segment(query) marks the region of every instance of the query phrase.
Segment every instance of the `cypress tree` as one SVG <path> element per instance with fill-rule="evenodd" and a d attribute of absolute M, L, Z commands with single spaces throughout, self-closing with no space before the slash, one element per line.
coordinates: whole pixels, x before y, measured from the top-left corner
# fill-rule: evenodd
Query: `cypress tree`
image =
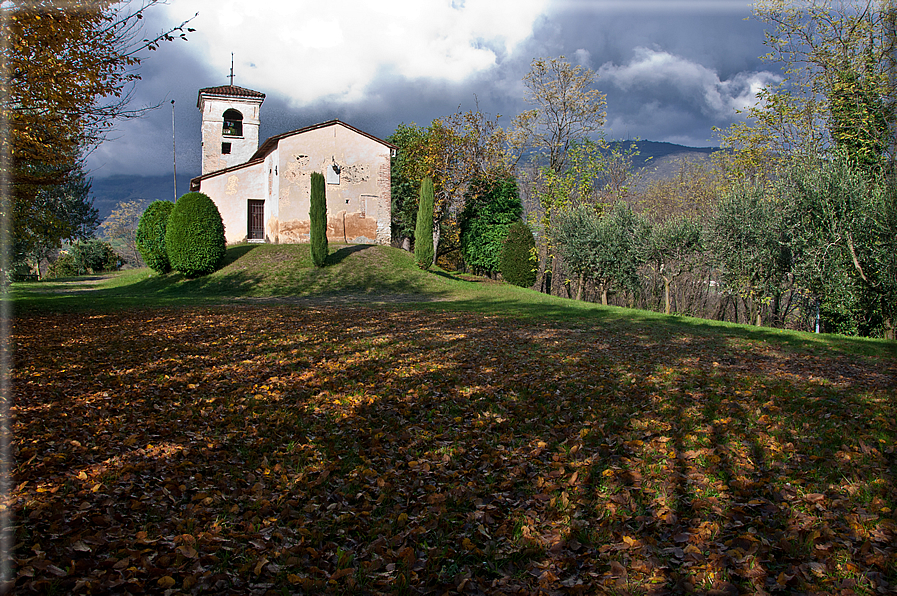
<path fill-rule="evenodd" d="M 415 233 L 415 256 L 418 266 L 425 270 L 430 268 L 434 260 L 433 234 L 434 194 L 433 182 L 431 178 L 425 178 L 421 184 L 420 196 Z"/>
<path fill-rule="evenodd" d="M 537 262 L 535 254 L 535 241 L 531 230 L 524 222 L 518 221 L 510 226 L 507 236 L 503 242 L 500 260 L 500 268 L 502 276 L 506 282 L 522 287 L 530 287 L 535 283 Z"/>
<path fill-rule="evenodd" d="M 325 179 L 322 173 L 312 172 L 310 179 L 311 185 L 310 208 L 310 239 L 312 260 L 316 267 L 324 267 L 328 253 L 328 246 L 326 233 L 327 225 Z"/>

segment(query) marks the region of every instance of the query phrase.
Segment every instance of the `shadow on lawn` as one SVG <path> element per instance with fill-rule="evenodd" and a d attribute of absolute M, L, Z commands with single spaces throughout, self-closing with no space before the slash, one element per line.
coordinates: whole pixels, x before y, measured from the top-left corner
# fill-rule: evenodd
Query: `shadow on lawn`
<path fill-rule="evenodd" d="M 409 410 L 404 396 L 382 395 L 375 404 L 355 408 L 353 414 L 376 425 L 385 412 L 402 411 L 402 425 L 385 430 L 398 435 L 400 445 L 415 444 L 409 429 L 432 427 L 429 417 L 443 406 L 442 387 L 470 386 L 471 391 L 452 398 L 465 421 L 451 443 L 474 455 L 456 465 L 470 489 L 445 502 L 446 528 L 461 528 L 453 543 L 461 542 L 466 522 L 476 524 L 486 510 L 496 526 L 533 528 L 516 536 L 506 535 L 513 553 L 483 558 L 459 548 L 447 558 L 470 569 L 482 588 L 498 577 L 516 574 L 529 559 L 565 582 L 582 578 L 585 569 L 604 574 L 605 586 L 631 593 L 680 593 L 735 594 L 746 591 L 793 591 L 819 584 L 828 589 L 887 589 L 888 556 L 861 562 L 862 554 L 888 545 L 890 517 L 886 506 L 873 533 L 855 528 L 850 520 L 893 500 L 893 458 L 843 433 L 842 424 L 875 405 L 862 397 L 863 379 L 847 379 L 840 387 L 813 380 L 813 374 L 794 380 L 770 366 L 754 368 L 735 361 L 718 367 L 690 362 L 693 355 L 713 354 L 711 340 L 700 346 L 646 352 L 638 348 L 645 334 L 634 331 L 613 333 L 620 345 L 585 354 L 590 334 L 540 341 L 535 354 L 520 353 L 511 336 L 504 335 L 505 350 L 483 350 L 478 366 L 444 356 L 437 371 L 416 373 L 404 379 L 413 392 L 414 408 Z M 494 345 L 495 328 L 479 319 L 468 322 L 464 342 L 469 348 Z M 401 473 L 424 484 L 433 480 L 417 468 L 427 457 L 419 448 L 404 457 L 415 461 Z M 551 366 L 555 376 L 542 377 L 544 385 L 519 384 L 520 372 Z M 456 341 L 425 335 L 428 350 L 447 355 L 459 350 Z M 486 465 L 494 456 L 507 460 L 504 484 Z M 357 437 L 329 450 L 329 457 L 336 458 L 353 443 L 366 444 Z M 841 568 L 845 560 L 862 567 L 863 573 L 845 577 Z M 427 507 L 421 503 L 405 509 L 412 518 L 427 517 Z M 383 371 L 391 364 L 389 358 L 368 365 Z M 666 380 L 655 379 L 661 367 L 673 371 Z M 582 360 L 575 369 L 568 365 L 573 355 Z M 522 458 L 529 473 L 515 472 Z M 483 537 L 472 532 L 475 544 L 484 545 Z M 469 429 L 485 421 L 482 434 Z M 856 429 L 869 430 L 865 423 L 852 422 Z M 884 444 L 893 444 L 892 427 Z"/>
<path fill-rule="evenodd" d="M 326 259 L 326 265 L 331 266 L 339 264 L 350 255 L 374 248 L 374 245 L 347 245 L 329 254 Z"/>
<path fill-rule="evenodd" d="M 611 307 L 541 295 L 535 297 L 529 294 L 518 300 L 506 297 L 496 298 L 487 296 L 458 300 L 424 308 L 447 308 L 489 314 L 500 314 L 527 320 L 548 320 L 573 326 L 595 323 L 609 326 L 616 331 L 628 331 L 657 342 L 672 341 L 690 336 L 698 336 L 713 343 L 713 348 L 726 350 L 731 347 L 728 340 L 733 339 L 764 343 L 790 351 L 810 352 L 816 355 L 830 355 L 832 347 L 840 353 L 886 358 L 897 358 L 897 342 L 878 339 L 860 338 L 828 334 L 820 335 L 766 327 L 755 327 L 681 316 L 671 316 L 649 311 Z"/>
<path fill-rule="evenodd" d="M 261 244 L 242 244 L 228 248 L 219 268 L 224 268 L 238 260 L 257 248 Z"/>
<path fill-rule="evenodd" d="M 133 570 L 113 570 L 121 544 L 90 542 L 95 548 L 70 549 L 65 537 L 93 538 L 90 513 L 115 515 L 120 535 L 183 536 L 189 527 L 200 559 L 224 547 L 239 560 L 257 561 L 252 541 L 262 541 L 276 567 L 226 566 L 227 575 L 198 576 L 201 588 L 240 587 L 266 579 L 289 591 L 285 575 L 294 572 L 307 592 L 322 592 L 343 563 L 376 594 L 428 587 L 443 592 L 467 581 L 485 592 L 501 592 L 494 582 L 509 581 L 507 593 L 581 587 L 580 593 L 734 593 L 884 587 L 882 572 L 894 572 L 888 524 L 893 519 L 875 499 L 894 499 L 893 462 L 861 437 L 877 428 L 884 445 L 894 446 L 893 403 L 886 403 L 881 424 L 865 412 L 875 404 L 865 378 L 840 380 L 829 367 L 817 379 L 802 370 L 791 376 L 772 366 L 753 368 L 749 350 L 716 367 L 707 361 L 725 341 L 694 337 L 691 344 L 663 342 L 639 323 L 615 328 L 614 310 L 600 309 L 591 328 L 511 323 L 498 317 L 436 312 L 229 307 L 83 319 L 77 351 L 57 349 L 71 339 L 71 319 L 59 316 L 23 322 L 18 331 L 22 413 L 15 421 L 17 445 L 38 463 L 21 471 L 16 491 L 41 515 L 23 515 L 18 542 L 40 541 L 48 560 L 76 560 L 63 588 L 98 569 L 117 581 L 121 572 L 153 579 L 180 562 L 173 550 L 150 565 L 135 558 Z M 61 489 L 82 469 L 104 480 L 103 491 L 78 493 L 83 506 Z M 36 567 L 19 576 L 19 586 L 51 577 Z M 879 526 L 863 515 L 879 506 Z M 373 572 L 391 565 L 397 573 Z"/>

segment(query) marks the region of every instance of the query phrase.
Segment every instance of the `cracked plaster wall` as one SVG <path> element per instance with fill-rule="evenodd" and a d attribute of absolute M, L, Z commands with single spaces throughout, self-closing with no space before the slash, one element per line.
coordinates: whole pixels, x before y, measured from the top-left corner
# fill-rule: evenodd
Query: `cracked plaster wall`
<path fill-rule="evenodd" d="M 300 243 L 309 241 L 310 176 L 313 171 L 324 172 L 335 163 L 339 166 L 338 184 L 326 184 L 328 222 L 327 235 L 330 242 L 368 243 L 389 245 L 391 240 L 390 156 L 388 147 L 338 124 L 279 139 L 278 147 L 261 162 L 202 180 L 200 190 L 210 196 L 218 207 L 224 221 L 227 243 L 245 242 L 248 234 L 248 199 L 265 199 L 265 241 L 276 243 Z"/>
<path fill-rule="evenodd" d="M 331 170 L 329 178 L 340 183 L 325 185 L 328 219 L 327 240 L 336 242 L 390 244 L 390 225 L 389 148 L 340 125 L 336 124 L 280 140 L 279 150 L 282 172 L 279 191 L 279 236 L 281 242 L 307 242 L 309 231 L 310 174 L 315 171 L 324 173 L 335 164 L 339 167 L 338 177 Z M 384 168 L 388 175 L 382 175 Z"/>

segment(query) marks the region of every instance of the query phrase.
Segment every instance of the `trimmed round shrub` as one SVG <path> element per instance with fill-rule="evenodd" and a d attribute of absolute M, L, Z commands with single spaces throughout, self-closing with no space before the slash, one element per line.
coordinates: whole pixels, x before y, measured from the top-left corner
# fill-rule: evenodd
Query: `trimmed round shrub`
<path fill-rule="evenodd" d="M 530 287 L 536 282 L 536 276 L 537 260 L 534 237 L 529 227 L 522 220 L 510 225 L 507 236 L 503 244 L 500 260 L 501 274 L 505 281 L 521 287 Z"/>
<path fill-rule="evenodd" d="M 197 192 L 183 194 L 176 202 L 169 216 L 165 236 L 165 246 L 172 269 L 179 271 L 189 278 L 215 272 L 226 253 L 226 243 L 222 218 L 215 204 L 207 195 Z"/>
<path fill-rule="evenodd" d="M 135 243 L 145 263 L 156 272 L 164 274 L 170 271 L 171 267 L 165 243 L 165 237 L 168 219 L 171 212 L 174 207 L 174 202 L 158 200 L 150 204 L 140 218 L 137 229 Z"/>

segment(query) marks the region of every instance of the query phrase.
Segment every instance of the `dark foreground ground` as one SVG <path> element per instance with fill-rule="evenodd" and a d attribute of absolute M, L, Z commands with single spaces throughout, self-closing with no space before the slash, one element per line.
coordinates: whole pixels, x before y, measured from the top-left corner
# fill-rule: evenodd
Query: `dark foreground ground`
<path fill-rule="evenodd" d="M 566 594 L 757 593 L 882 594 L 897 591 L 895 452 L 897 365 L 892 357 L 849 357 L 823 346 L 805 350 L 721 332 L 691 335 L 646 329 L 510 321 L 505 318 L 352 306 L 255 305 L 89 314 L 28 314 L 14 321 L 13 479 L 8 504 L 15 514 L 14 592 L 25 594 L 255 594 L 354 593 Z"/>

